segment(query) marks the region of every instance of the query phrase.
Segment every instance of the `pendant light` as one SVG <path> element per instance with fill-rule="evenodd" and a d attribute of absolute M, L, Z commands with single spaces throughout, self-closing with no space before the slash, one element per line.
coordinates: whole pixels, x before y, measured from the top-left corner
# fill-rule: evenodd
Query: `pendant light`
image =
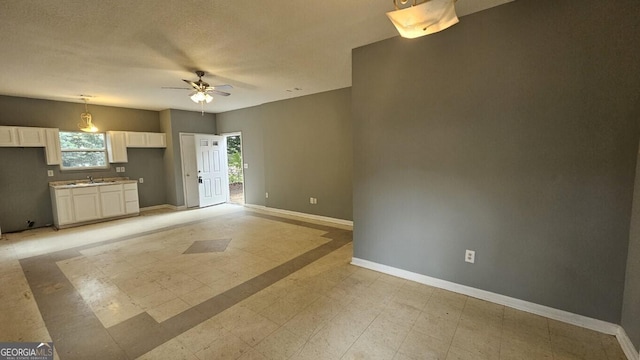
<path fill-rule="evenodd" d="M 445 29 L 459 22 L 455 9 L 454 2 L 457 0 L 424 0 L 420 2 L 419 0 L 393 0 L 395 10 L 387 13 L 386 14 L 397 29 L 401 36 L 407 38 L 414 38 L 435 33 Z M 413 2 L 407 7 L 400 7 L 410 2 Z"/>
<path fill-rule="evenodd" d="M 84 101 L 85 105 L 85 112 L 82 113 L 80 117 L 81 117 L 81 123 L 78 124 L 79 129 L 84 132 L 96 132 L 99 130 L 92 122 L 92 115 L 88 112 L 87 98 L 83 96 L 82 100 Z"/>

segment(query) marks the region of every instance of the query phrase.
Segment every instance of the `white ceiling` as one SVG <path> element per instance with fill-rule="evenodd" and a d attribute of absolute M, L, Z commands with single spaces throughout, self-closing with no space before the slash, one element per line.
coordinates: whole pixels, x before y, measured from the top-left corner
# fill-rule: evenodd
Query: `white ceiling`
<path fill-rule="evenodd" d="M 80 94 L 93 96 L 89 103 L 151 110 L 174 109 L 200 111 L 200 106 L 189 101 L 187 90 L 170 90 L 162 87 L 183 87 L 182 79 L 198 80 L 193 71 L 201 69 L 207 73 L 204 80 L 212 84 L 231 84 L 234 88 L 230 97 L 216 97 L 212 103 L 205 105 L 205 112 L 216 113 L 309 94 L 351 86 L 351 49 L 396 36 L 397 32 L 385 15 L 393 6 L 392 0 L 302 1 L 263 0 L 245 1 L 185 0 L 2 0 L 0 4 L 0 95 L 7 95 L 75 102 L 80 102 Z M 458 15 L 462 16 L 505 3 L 512 0 L 458 0 L 456 6 Z"/>

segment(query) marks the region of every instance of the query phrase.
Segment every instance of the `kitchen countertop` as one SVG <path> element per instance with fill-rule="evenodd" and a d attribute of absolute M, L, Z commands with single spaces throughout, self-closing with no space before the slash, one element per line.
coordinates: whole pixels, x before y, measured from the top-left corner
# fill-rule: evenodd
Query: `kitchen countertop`
<path fill-rule="evenodd" d="M 137 183 L 137 180 L 131 180 L 127 177 L 115 177 L 113 178 L 100 178 L 94 179 L 92 183 L 88 179 L 80 180 L 75 180 L 57 181 L 49 182 L 49 186 L 53 188 L 59 189 L 70 188 L 85 187 L 94 186 L 111 185 L 118 184 Z"/>

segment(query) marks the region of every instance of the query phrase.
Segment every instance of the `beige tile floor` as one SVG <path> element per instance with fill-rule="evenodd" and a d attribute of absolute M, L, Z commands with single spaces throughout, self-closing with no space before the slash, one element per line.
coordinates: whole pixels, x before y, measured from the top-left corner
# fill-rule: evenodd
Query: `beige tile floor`
<path fill-rule="evenodd" d="M 404 280 L 350 265 L 353 246 L 349 243 L 180 334 L 143 355 L 139 359 L 518 359 L 626 359 L 615 338 L 495 304 Z M 253 212 L 237 206 L 225 205 L 206 209 L 176 212 L 162 211 L 149 212 L 140 217 L 58 231 L 43 229 L 4 235 L 0 245 L 0 309 L 0 341 L 50 341 L 50 336 L 20 264 L 19 259 L 126 236 L 126 240 L 84 248 L 80 256 L 58 262 L 58 266 L 106 329 L 144 313 L 161 323 L 274 267 L 328 242 L 322 230 L 249 215 Z M 232 238 L 227 250 L 220 253 L 181 255 L 194 240 Z M 142 231 L 152 232 L 139 236 L 129 236 Z"/>

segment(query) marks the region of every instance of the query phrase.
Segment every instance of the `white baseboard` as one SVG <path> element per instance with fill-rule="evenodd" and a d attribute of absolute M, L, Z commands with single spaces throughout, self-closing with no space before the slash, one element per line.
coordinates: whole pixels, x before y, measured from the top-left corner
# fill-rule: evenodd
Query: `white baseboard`
<path fill-rule="evenodd" d="M 640 360 L 640 352 L 636 351 L 635 347 L 625 331 L 623 327 L 619 327 L 619 331 L 616 335 L 616 337 L 621 346 L 621 347 L 625 354 L 628 360 Z"/>
<path fill-rule="evenodd" d="M 570 324 L 607 334 L 616 336 L 625 354 L 629 360 L 640 360 L 638 353 L 623 328 L 619 325 L 553 308 L 471 287 L 412 272 L 354 257 L 351 264 L 390 275 L 424 284 L 484 300 L 534 314 Z"/>
<path fill-rule="evenodd" d="M 162 205 L 158 205 L 141 208 L 140 209 L 141 212 L 162 209 L 168 209 L 176 211 L 182 210 L 186 210 L 186 206 L 178 206 L 167 204 L 160 204 Z"/>
<path fill-rule="evenodd" d="M 286 210 L 251 204 L 244 204 L 245 207 L 266 211 L 287 215 L 292 216 L 304 218 L 336 224 L 349 226 L 353 227 L 353 221 L 322 216 Z"/>

